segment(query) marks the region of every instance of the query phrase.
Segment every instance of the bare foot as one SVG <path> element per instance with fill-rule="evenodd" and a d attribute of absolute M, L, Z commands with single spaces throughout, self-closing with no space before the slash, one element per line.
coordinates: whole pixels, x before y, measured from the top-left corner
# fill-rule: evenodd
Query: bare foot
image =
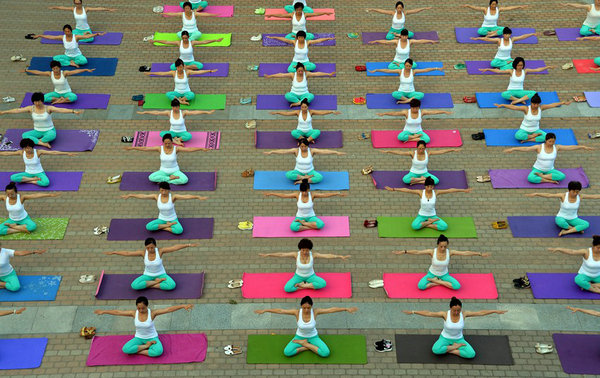
<path fill-rule="evenodd" d="M 70 62 L 70 65 L 74 67 L 79 68 L 80 66 L 76 64 L 72 59 Z"/>
<path fill-rule="evenodd" d="M 309 342 L 305 339 L 297 339 L 295 340 L 291 340 L 295 343 L 299 344 L 303 346 L 306 346 L 308 343 Z"/>
<path fill-rule="evenodd" d="M 181 177 L 174 175 L 170 175 L 169 178 L 171 180 L 179 179 Z"/>
<path fill-rule="evenodd" d="M 40 141 L 39 140 L 38 145 L 46 147 L 46 148 L 51 149 L 51 145 L 50 144 L 45 142 Z"/>

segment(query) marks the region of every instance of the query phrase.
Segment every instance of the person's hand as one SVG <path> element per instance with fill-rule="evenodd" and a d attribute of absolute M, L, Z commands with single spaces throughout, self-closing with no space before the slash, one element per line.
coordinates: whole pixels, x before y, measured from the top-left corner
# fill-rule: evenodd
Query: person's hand
<path fill-rule="evenodd" d="M 350 313 L 353 313 L 359 310 L 358 309 L 357 307 L 350 307 L 349 309 L 348 307 L 346 311 Z"/>
<path fill-rule="evenodd" d="M 183 306 L 183 310 L 184 308 L 186 311 L 190 311 L 194 306 L 193 304 L 187 304 Z"/>
<path fill-rule="evenodd" d="M 329 74 L 330 78 L 331 77 L 335 76 L 336 72 L 335 71 L 330 73 Z"/>
<path fill-rule="evenodd" d="M 96 68 L 92 68 L 94 69 L 85 69 L 86 72 L 92 72 L 96 70 Z"/>
<path fill-rule="evenodd" d="M 592 147 L 586 146 L 582 146 L 582 149 L 588 151 L 594 150 L 594 148 Z"/>
<path fill-rule="evenodd" d="M 108 255 L 116 255 L 116 253 L 112 251 L 106 251 L 108 252 L 103 252 L 103 254 Z"/>
<path fill-rule="evenodd" d="M 256 310 L 254 311 L 256 314 L 260 314 L 258 315 L 265 313 L 265 310 Z"/>
<path fill-rule="evenodd" d="M 270 151 L 264 151 L 263 154 L 267 155 L 271 155 L 273 153 Z"/>
<path fill-rule="evenodd" d="M 99 31 L 98 36 L 103 36 L 107 34 L 107 32 L 100 32 Z"/>
<path fill-rule="evenodd" d="M 262 257 L 268 257 L 268 255 L 263 253 L 259 253 L 259 256 Z"/>
<path fill-rule="evenodd" d="M 553 69 L 557 67 L 555 66 L 549 65 L 548 64 L 547 69 Z"/>
<path fill-rule="evenodd" d="M 480 256 L 483 257 L 488 257 L 492 255 L 489 253 L 481 253 Z"/>
<path fill-rule="evenodd" d="M 102 310 L 96 309 L 98 310 L 94 310 L 94 312 L 96 315 L 100 315 L 104 314 L 104 310 Z"/>
<path fill-rule="evenodd" d="M 576 308 L 571 306 L 567 306 L 565 307 L 573 312 L 571 313 L 575 313 L 579 310 Z"/>
<path fill-rule="evenodd" d="M 559 252 L 559 248 L 555 248 L 551 247 L 546 249 L 549 251 L 552 252 Z"/>
<path fill-rule="evenodd" d="M 504 104 L 498 104 L 494 103 L 493 105 L 498 108 L 500 108 L 504 107 Z"/>
<path fill-rule="evenodd" d="M 195 247 L 199 246 L 199 243 L 188 243 L 187 247 Z"/>
<path fill-rule="evenodd" d="M 351 256 L 352 255 L 346 255 L 344 256 L 340 256 L 340 259 L 345 260 L 349 259 Z"/>
<path fill-rule="evenodd" d="M 131 198 L 131 195 L 122 195 L 121 198 L 123 199 L 127 199 Z"/>
<path fill-rule="evenodd" d="M 78 115 L 83 113 L 83 110 L 75 110 L 73 113 Z"/>
<path fill-rule="evenodd" d="M 27 308 L 23 307 L 22 308 L 15 310 L 14 314 L 19 314 L 23 313 L 26 309 Z"/>
<path fill-rule="evenodd" d="M 338 196 L 342 197 L 346 197 L 347 195 L 347 193 L 345 192 L 340 192 L 339 191 Z"/>
<path fill-rule="evenodd" d="M 570 99 L 572 100 L 564 101 L 563 100 L 563 105 L 567 105 L 571 104 L 574 100 Z"/>
<path fill-rule="evenodd" d="M 496 313 L 499 314 L 504 314 L 508 312 L 508 310 L 496 310 Z"/>
<path fill-rule="evenodd" d="M 394 251 L 391 253 L 398 255 L 402 255 L 406 254 L 406 250 L 401 250 L 403 251 Z"/>
<path fill-rule="evenodd" d="M 535 193 L 529 193 L 524 195 L 527 197 L 535 197 L 536 196 Z"/>
<path fill-rule="evenodd" d="M 387 186 L 385 186 L 384 189 L 388 191 L 394 191 L 394 188 Z"/>
<path fill-rule="evenodd" d="M 414 313 L 414 311 L 404 310 L 402 312 L 408 315 L 413 315 Z"/>
<path fill-rule="evenodd" d="M 342 113 L 339 111 L 336 111 L 332 113 L 332 114 L 338 115 Z"/>
<path fill-rule="evenodd" d="M 464 189 L 464 192 L 467 193 L 471 193 L 472 192 L 472 188 L 467 188 L 469 189 Z"/>
<path fill-rule="evenodd" d="M 37 249 L 39 250 L 34 250 L 33 253 L 36 254 L 42 254 L 48 251 L 46 250 L 48 249 Z"/>

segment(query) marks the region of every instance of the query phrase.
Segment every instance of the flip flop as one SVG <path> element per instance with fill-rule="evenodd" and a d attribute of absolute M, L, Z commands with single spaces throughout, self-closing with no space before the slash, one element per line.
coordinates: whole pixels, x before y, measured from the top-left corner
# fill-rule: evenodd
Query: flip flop
<path fill-rule="evenodd" d="M 255 120 L 251 120 L 245 123 L 245 128 L 249 129 L 253 129 L 256 128 L 256 122 Z"/>
<path fill-rule="evenodd" d="M 243 285 L 243 283 L 237 282 L 233 283 L 231 283 L 226 286 L 231 289 L 241 288 Z"/>
<path fill-rule="evenodd" d="M 575 65 L 571 62 L 569 62 L 564 64 L 560 67 L 564 70 L 568 70 L 573 68 L 574 66 Z"/>
<path fill-rule="evenodd" d="M 372 173 L 373 171 L 373 166 L 371 165 L 369 166 L 368 166 L 362 169 L 361 172 L 364 175 L 368 175 Z"/>
<path fill-rule="evenodd" d="M 253 36 L 249 39 L 252 41 L 261 41 L 262 39 L 262 34 L 257 34 L 259 35 Z"/>
<path fill-rule="evenodd" d="M 238 229 L 243 230 L 252 230 L 253 228 L 253 223 L 249 221 L 238 222 Z"/>
<path fill-rule="evenodd" d="M 373 284 L 369 283 L 369 287 L 374 289 L 383 287 L 384 285 L 384 284 L 383 280 L 379 280 L 381 281 L 378 281 Z"/>
<path fill-rule="evenodd" d="M 356 67 L 355 65 L 355 70 L 359 72 L 367 71 L 366 70 L 366 66 L 364 65 L 357 65 Z"/>
<path fill-rule="evenodd" d="M 485 138 L 485 134 L 482 132 L 478 132 L 480 133 L 472 134 L 471 136 L 473 140 L 484 140 Z"/>
<path fill-rule="evenodd" d="M 102 226 L 98 226 L 93 229 L 93 234 L 98 236 L 103 234 L 104 233 L 103 228 Z"/>
<path fill-rule="evenodd" d="M 239 346 L 229 345 L 227 345 L 223 347 L 223 349 L 224 351 L 229 350 L 241 350 L 241 347 Z"/>
<path fill-rule="evenodd" d="M 10 96 L 7 96 L 2 99 L 4 103 L 10 103 L 15 102 L 15 98 Z"/>
<path fill-rule="evenodd" d="M 94 337 L 96 333 L 96 327 L 82 327 L 80 331 L 80 336 L 84 337 L 86 339 L 90 339 Z"/>
<path fill-rule="evenodd" d="M 378 226 L 378 221 L 376 220 L 365 220 L 363 224 L 365 228 L 373 228 Z"/>
<path fill-rule="evenodd" d="M 255 14 L 258 15 L 264 15 L 266 12 L 265 8 L 256 8 L 254 11 Z"/>
<path fill-rule="evenodd" d="M 475 103 L 477 102 L 477 98 L 474 96 L 464 96 L 463 98 L 463 102 L 466 103 Z"/>
<path fill-rule="evenodd" d="M 144 43 L 145 42 L 152 41 L 154 40 L 154 35 L 150 35 L 143 38 Z"/>
<path fill-rule="evenodd" d="M 248 65 L 247 68 L 248 71 L 257 71 L 259 68 L 259 66 L 257 65 Z"/>
<path fill-rule="evenodd" d="M 586 96 L 574 96 L 572 97 L 575 102 L 585 102 L 588 100 L 584 97 Z"/>
<path fill-rule="evenodd" d="M 458 70 L 462 70 L 466 69 L 466 64 L 462 63 L 457 63 L 459 64 L 454 65 L 454 69 Z"/>
<path fill-rule="evenodd" d="M 139 101 L 144 99 L 144 95 L 140 94 L 139 95 L 135 95 L 131 97 L 132 101 Z"/>
<path fill-rule="evenodd" d="M 508 227 L 508 223 L 505 221 L 497 221 L 492 223 L 492 227 L 495 229 L 505 229 Z"/>
<path fill-rule="evenodd" d="M 230 280 L 229 279 L 228 284 L 237 284 L 235 283 L 243 284 L 243 280 L 241 279 L 232 279 L 234 280 Z"/>
<path fill-rule="evenodd" d="M 134 139 L 132 136 L 122 136 L 121 138 L 121 142 L 126 143 L 132 143 Z"/>
<path fill-rule="evenodd" d="M 225 350 L 224 353 L 229 356 L 237 355 L 242 354 L 242 351 L 240 350 L 234 350 L 236 351 L 230 350 Z"/>
<path fill-rule="evenodd" d="M 588 133 L 588 138 L 593 139 L 600 138 L 600 132 L 593 131 L 595 132 L 591 133 Z"/>
<path fill-rule="evenodd" d="M 367 133 L 362 133 L 358 135 L 358 140 L 365 140 L 370 138 L 370 135 Z"/>
<path fill-rule="evenodd" d="M 157 6 L 153 7 L 153 12 L 158 14 L 163 13 L 164 9 L 164 7 L 162 6 Z"/>
<path fill-rule="evenodd" d="M 141 65 L 143 66 L 140 66 L 138 70 L 140 71 L 138 72 L 148 72 L 152 69 L 151 68 L 145 65 Z"/>
<path fill-rule="evenodd" d="M 359 36 L 359 34 L 354 32 L 352 32 L 347 34 L 348 38 L 355 39 L 357 39 Z"/>
<path fill-rule="evenodd" d="M 477 176 L 476 181 L 480 183 L 490 182 L 491 181 L 491 177 L 489 175 L 486 175 L 482 176 Z"/>
<path fill-rule="evenodd" d="M 79 282 L 83 284 L 90 283 L 94 282 L 96 278 L 94 275 L 82 275 L 79 280 Z"/>
<path fill-rule="evenodd" d="M 366 99 L 363 97 L 355 97 L 357 98 L 353 98 L 353 104 L 359 105 L 363 105 L 366 104 Z"/>
<path fill-rule="evenodd" d="M 248 169 L 244 171 L 241 174 L 242 177 L 252 177 L 254 176 L 254 172 L 253 169 Z"/>
<path fill-rule="evenodd" d="M 251 104 L 252 102 L 252 98 L 250 97 L 245 97 L 240 99 L 240 104 L 244 105 L 247 104 Z"/>
<path fill-rule="evenodd" d="M 107 183 L 110 184 L 115 184 L 121 182 L 122 178 L 122 175 L 120 174 L 118 175 L 117 175 L 110 177 L 107 178 Z"/>
<path fill-rule="evenodd" d="M 26 35 L 25 34 L 25 39 L 28 39 L 32 40 L 36 38 L 34 38 L 35 34 L 34 33 L 30 33 Z"/>
<path fill-rule="evenodd" d="M 556 31 L 554 30 L 547 30 L 543 32 L 543 35 L 546 36 L 554 36 L 556 35 Z"/>

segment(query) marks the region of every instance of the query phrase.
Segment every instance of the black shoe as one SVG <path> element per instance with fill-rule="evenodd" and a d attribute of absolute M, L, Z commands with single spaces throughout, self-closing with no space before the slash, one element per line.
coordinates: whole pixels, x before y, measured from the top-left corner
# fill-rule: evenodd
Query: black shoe
<path fill-rule="evenodd" d="M 151 68 L 145 65 L 143 65 L 139 67 L 139 71 L 142 72 L 148 72 L 152 69 Z"/>
<path fill-rule="evenodd" d="M 392 344 L 393 343 L 389 340 L 383 339 L 382 340 L 374 342 L 374 346 L 377 347 L 391 346 Z"/>
<path fill-rule="evenodd" d="M 518 282 L 520 283 L 515 283 L 514 286 L 515 288 L 520 289 L 530 288 L 530 283 L 528 282 Z"/>
<path fill-rule="evenodd" d="M 375 350 L 378 352 L 389 352 L 393 350 L 391 343 L 390 345 L 387 345 L 379 347 L 375 347 Z"/>
<path fill-rule="evenodd" d="M 475 140 L 484 140 L 485 138 L 485 134 L 482 132 L 478 132 L 480 133 L 472 134 L 472 139 Z"/>

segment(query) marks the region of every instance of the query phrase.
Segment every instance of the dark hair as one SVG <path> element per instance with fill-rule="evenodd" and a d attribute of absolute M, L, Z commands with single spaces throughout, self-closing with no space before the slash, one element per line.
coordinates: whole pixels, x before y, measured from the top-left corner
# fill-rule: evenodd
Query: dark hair
<path fill-rule="evenodd" d="M 296 33 L 296 37 L 302 37 L 306 38 L 306 36 L 307 36 L 305 31 L 301 30 Z"/>
<path fill-rule="evenodd" d="M 148 306 L 148 300 L 145 296 L 141 296 L 136 299 L 136 307 L 139 303 L 143 303 L 146 306 Z"/>
<path fill-rule="evenodd" d="M 184 62 L 180 59 L 179 58 L 175 61 L 174 65 L 175 63 L 175 67 L 184 66 Z"/>
<path fill-rule="evenodd" d="M 65 29 L 69 29 L 71 31 L 73 30 L 71 25 L 67 24 L 63 26 L 62 30 L 64 31 Z"/>
<path fill-rule="evenodd" d="M 534 94 L 531 98 L 531 103 L 541 104 L 539 103 L 543 102 L 541 100 L 541 98 L 537 92 L 536 94 Z"/>
<path fill-rule="evenodd" d="M 184 10 L 186 6 L 190 6 L 188 7 L 192 8 L 192 4 L 188 1 L 187 1 L 183 3 L 182 7 Z"/>
<path fill-rule="evenodd" d="M 6 191 L 11 190 L 15 190 L 13 191 L 18 192 L 16 185 L 16 183 L 11 181 L 10 183 L 6 185 L 5 190 Z"/>
<path fill-rule="evenodd" d="M 313 244 L 311 240 L 309 239 L 303 238 L 305 239 L 301 239 L 298 244 L 298 249 L 307 249 L 312 250 L 313 246 Z"/>
<path fill-rule="evenodd" d="M 20 147 L 23 148 L 28 147 L 32 147 L 32 149 L 35 145 L 35 144 L 32 139 L 27 138 L 23 138 L 20 142 Z"/>
<path fill-rule="evenodd" d="M 512 30 L 508 27 L 504 27 L 504 30 L 503 28 L 502 34 L 508 34 L 512 35 Z"/>
<path fill-rule="evenodd" d="M 296 67 L 296 71 L 300 68 L 306 69 L 305 68 L 304 64 L 301 63 L 297 63 Z"/>
<path fill-rule="evenodd" d="M 307 303 L 311 306 L 313 306 L 313 302 L 311 297 L 310 296 L 306 296 L 301 299 L 300 304 L 301 306 L 306 303 Z"/>
<path fill-rule="evenodd" d="M 450 301 L 450 308 L 451 308 L 458 305 L 458 306 L 462 307 L 462 303 L 458 298 L 454 297 L 452 297 Z"/>
<path fill-rule="evenodd" d="M 447 242 L 448 244 L 449 240 L 444 234 L 443 234 L 439 235 L 439 236 L 437 240 L 437 242 L 438 246 L 441 242 Z"/>
<path fill-rule="evenodd" d="M 183 30 L 181 33 L 182 36 L 185 35 L 189 37 L 189 32 L 187 30 Z"/>
<path fill-rule="evenodd" d="M 593 235 L 593 240 L 592 242 L 593 246 L 596 246 L 600 245 L 600 235 Z"/>
<path fill-rule="evenodd" d="M 418 99 L 413 98 L 410 102 L 410 107 L 420 107 L 421 105 L 421 101 Z"/>
<path fill-rule="evenodd" d="M 160 182 L 159 184 L 159 188 L 161 189 L 170 190 L 171 188 L 169 183 L 167 182 Z"/>
<path fill-rule="evenodd" d="M 418 146 L 423 145 L 425 147 L 427 146 L 426 142 L 422 140 L 419 140 L 417 143 L 417 147 L 420 147 Z"/>
<path fill-rule="evenodd" d="M 166 133 L 162 138 L 163 143 L 166 140 L 171 140 L 172 142 L 173 138 L 172 135 L 170 133 Z"/>
<path fill-rule="evenodd" d="M 424 186 L 433 186 L 435 185 L 435 181 L 430 177 L 427 177 L 424 182 Z"/>
<path fill-rule="evenodd" d="M 303 98 L 301 101 L 301 105 L 304 104 L 306 104 L 308 107 L 309 103 L 307 98 Z"/>
<path fill-rule="evenodd" d="M 409 59 L 406 59 L 404 63 L 407 64 L 405 63 L 409 63 L 411 66 L 411 68 L 414 63 L 412 59 L 408 58 Z"/>
<path fill-rule="evenodd" d="M 302 192 L 308 191 L 310 189 L 310 185 L 308 181 L 308 179 L 303 179 L 300 185 L 299 190 Z"/>
<path fill-rule="evenodd" d="M 569 191 L 574 190 L 580 191 L 582 190 L 582 186 L 581 182 L 577 181 L 570 181 L 568 184 L 568 189 Z"/>
<path fill-rule="evenodd" d="M 400 33 L 401 36 L 408 36 L 409 34 L 408 30 L 406 29 L 402 29 Z"/>
<path fill-rule="evenodd" d="M 31 96 L 31 100 L 33 103 L 37 101 L 44 101 L 44 94 L 41 92 L 34 92 Z"/>
<path fill-rule="evenodd" d="M 176 98 L 171 101 L 171 107 L 181 106 L 180 105 L 180 101 Z"/>
<path fill-rule="evenodd" d="M 299 2 L 296 2 L 294 5 L 294 10 L 299 9 L 297 8 L 304 9 L 304 4 Z"/>
<path fill-rule="evenodd" d="M 496 2 L 498 5 L 498 0 L 490 0 L 489 3 L 490 6 L 493 2 Z"/>
<path fill-rule="evenodd" d="M 516 69 L 518 64 L 521 62 L 523 63 L 523 68 L 525 68 L 525 60 L 521 57 L 516 57 L 513 62 L 512 65 L 514 69 Z"/>
<path fill-rule="evenodd" d="M 310 144 L 310 143 L 307 138 L 304 137 L 302 138 L 298 141 L 298 145 L 305 144 L 303 145 L 309 146 Z"/>
<path fill-rule="evenodd" d="M 60 62 L 55 60 L 52 60 L 50 63 L 50 68 L 58 67 L 61 68 L 62 66 Z"/>
<path fill-rule="evenodd" d="M 404 3 L 401 1 L 397 1 L 395 7 L 396 8 L 399 6 L 397 5 L 402 5 L 403 9 L 404 7 Z"/>
<path fill-rule="evenodd" d="M 556 141 L 556 135 L 554 133 L 550 132 L 551 133 L 547 133 L 545 139 L 547 141 L 551 139 L 555 139 Z"/>
<path fill-rule="evenodd" d="M 146 238 L 144 244 L 145 246 L 149 246 L 148 245 L 152 244 L 156 245 L 157 243 L 155 239 L 153 238 Z"/>

